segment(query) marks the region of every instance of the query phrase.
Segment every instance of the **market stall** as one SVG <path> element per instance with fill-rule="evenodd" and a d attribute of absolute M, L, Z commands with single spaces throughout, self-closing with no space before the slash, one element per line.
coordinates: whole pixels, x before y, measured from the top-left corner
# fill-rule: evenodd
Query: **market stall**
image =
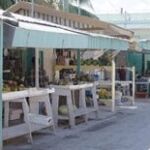
<path fill-rule="evenodd" d="M 139 46 L 141 50 L 142 60 L 142 72 L 139 74 L 140 73 L 136 74 L 135 90 L 135 96 L 138 98 L 148 98 L 150 94 L 150 80 L 149 76 L 150 68 L 150 52 L 149 54 L 150 46 L 150 41 L 148 40 L 142 40 L 139 42 Z"/>
<path fill-rule="evenodd" d="M 0 108 L 1 112 L 0 117 L 1 127 L 0 129 L 2 129 L 2 87 L 3 81 L 2 76 L 3 52 L 3 48 L 10 48 L 17 47 L 28 48 L 32 47 L 36 49 L 35 66 L 35 71 L 36 87 L 39 87 L 39 66 L 38 57 L 39 55 L 38 50 L 41 49 L 45 49 L 52 48 L 62 49 L 62 47 L 68 49 L 68 48 L 81 50 L 88 49 L 94 50 L 95 49 L 114 49 L 119 51 L 119 50 L 123 49 L 127 50 L 128 46 L 128 41 L 110 37 L 98 34 L 92 34 L 75 30 L 68 28 L 43 21 L 41 21 L 27 17 L 19 16 L 20 15 L 11 14 L 7 12 L 1 11 L 0 14 L 1 14 L 0 19 L 1 17 L 0 24 L 0 36 L 1 41 L 0 46 L 0 53 L 1 58 L 0 61 L 1 61 L 0 66 L 0 84 L 1 90 L 0 94 L 1 98 L 1 103 Z M 112 81 L 112 84 L 114 87 L 115 83 L 114 85 L 115 77 Z M 115 99 L 115 94 L 113 94 L 113 102 Z M 114 66 L 114 61 L 112 61 Z M 80 64 L 79 61 L 78 64 Z M 114 73 L 113 76 L 114 78 Z M 113 93 L 115 92 L 114 90 Z"/>

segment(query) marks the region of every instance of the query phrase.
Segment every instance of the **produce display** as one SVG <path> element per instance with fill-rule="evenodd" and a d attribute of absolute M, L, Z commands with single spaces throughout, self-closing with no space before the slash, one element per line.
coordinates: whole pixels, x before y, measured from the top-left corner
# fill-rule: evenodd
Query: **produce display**
<path fill-rule="evenodd" d="M 59 107 L 58 111 L 60 115 L 68 115 L 68 109 L 66 105 L 63 105 L 59 106 Z M 77 109 L 77 108 L 74 104 L 73 107 L 74 111 L 78 110 Z"/>
<path fill-rule="evenodd" d="M 81 65 L 91 65 L 98 66 L 96 65 L 103 66 L 110 66 L 111 65 L 111 61 L 112 59 L 110 54 L 109 53 L 105 53 L 105 54 L 97 59 L 96 60 L 92 58 L 88 59 L 85 60 L 81 59 Z"/>
<path fill-rule="evenodd" d="M 103 88 L 104 89 L 100 89 L 98 93 L 99 99 L 111 99 L 111 95 L 112 95 L 111 91 L 108 90 Z"/>
<path fill-rule="evenodd" d="M 11 81 L 6 81 L 8 82 L 4 83 L 3 88 L 3 92 L 17 91 L 20 91 L 25 89 L 25 86 L 23 84 L 19 84 L 15 81 L 9 80 Z"/>

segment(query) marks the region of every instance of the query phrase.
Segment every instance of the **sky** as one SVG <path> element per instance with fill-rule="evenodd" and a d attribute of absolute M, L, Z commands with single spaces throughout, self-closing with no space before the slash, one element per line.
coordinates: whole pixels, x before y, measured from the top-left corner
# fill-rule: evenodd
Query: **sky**
<path fill-rule="evenodd" d="M 139 12 L 139 13 L 144 12 L 150 12 L 150 0 L 91 0 L 92 3 L 96 14 L 111 13 L 119 13 L 121 12 L 121 8 L 123 8 L 123 11 L 128 13 L 132 13 Z"/>

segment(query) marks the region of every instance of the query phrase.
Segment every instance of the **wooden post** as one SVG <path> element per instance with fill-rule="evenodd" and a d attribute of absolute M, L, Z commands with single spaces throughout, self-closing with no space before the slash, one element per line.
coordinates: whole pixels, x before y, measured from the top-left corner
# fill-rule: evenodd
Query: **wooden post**
<path fill-rule="evenodd" d="M 116 111 L 115 110 L 115 61 L 113 58 L 112 63 L 112 112 Z"/>
<path fill-rule="evenodd" d="M 132 105 L 136 104 L 135 103 L 135 67 L 133 65 L 132 70 Z"/>
<path fill-rule="evenodd" d="M 2 142 L 3 144 L 2 140 L 3 142 L 2 137 L 2 106 L 3 108 L 2 103 L 3 105 L 2 100 L 2 95 L 3 81 L 3 22 L 4 21 L 0 20 L 0 150 L 2 150 L 3 145 Z"/>
<path fill-rule="evenodd" d="M 39 88 L 39 50 L 37 49 L 35 49 L 35 84 L 36 88 Z"/>

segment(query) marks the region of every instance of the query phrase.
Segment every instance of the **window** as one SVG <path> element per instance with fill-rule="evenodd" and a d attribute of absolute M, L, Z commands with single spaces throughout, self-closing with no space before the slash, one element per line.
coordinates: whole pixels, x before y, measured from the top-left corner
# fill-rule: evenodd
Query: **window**
<path fill-rule="evenodd" d="M 71 20 L 69 20 L 69 27 L 73 27 L 73 21 Z"/>
<path fill-rule="evenodd" d="M 66 20 L 66 26 L 69 26 L 69 20 Z"/>
<path fill-rule="evenodd" d="M 85 27 L 83 23 L 81 28 L 84 28 Z"/>
<path fill-rule="evenodd" d="M 49 19 L 49 15 L 46 15 L 46 20 L 49 21 L 50 17 Z"/>
<path fill-rule="evenodd" d="M 72 27 L 75 27 L 75 23 L 77 22 L 73 21 L 73 23 Z"/>
<path fill-rule="evenodd" d="M 71 27 L 71 20 L 69 20 L 69 27 Z"/>
<path fill-rule="evenodd" d="M 37 17 L 37 12 L 34 12 L 34 17 L 37 18 L 38 16 Z"/>
<path fill-rule="evenodd" d="M 84 28 L 87 28 L 87 24 L 84 24 Z"/>
<path fill-rule="evenodd" d="M 58 20 L 58 24 L 61 24 L 61 18 L 59 16 Z"/>
<path fill-rule="evenodd" d="M 26 12 L 27 17 L 28 16 L 30 16 L 29 11 L 28 9 Z"/>
<path fill-rule="evenodd" d="M 33 16 L 36 17 L 36 13 L 35 10 Z"/>
<path fill-rule="evenodd" d="M 76 23 L 78 24 L 77 27 L 80 28 L 80 22 Z"/>
<path fill-rule="evenodd" d="M 90 25 L 87 26 L 90 28 L 92 28 L 92 26 Z"/>
<path fill-rule="evenodd" d="M 56 19 L 55 23 L 59 24 L 58 23 L 58 19 L 56 15 Z"/>
<path fill-rule="evenodd" d="M 51 22 L 54 22 L 54 18 L 55 17 L 51 16 Z"/>
<path fill-rule="evenodd" d="M 64 20 L 65 19 L 61 18 L 61 25 L 64 25 Z"/>
<path fill-rule="evenodd" d="M 44 19 L 45 21 L 45 17 L 46 17 L 44 13 L 42 16 L 43 21 Z"/>
<path fill-rule="evenodd" d="M 53 16 L 53 22 L 56 23 L 56 18 L 57 17 Z"/>
<path fill-rule="evenodd" d="M 66 26 L 67 25 L 66 18 L 64 18 L 64 25 Z"/>
<path fill-rule="evenodd" d="M 39 19 L 40 17 L 40 13 L 38 11 L 37 16 Z"/>

